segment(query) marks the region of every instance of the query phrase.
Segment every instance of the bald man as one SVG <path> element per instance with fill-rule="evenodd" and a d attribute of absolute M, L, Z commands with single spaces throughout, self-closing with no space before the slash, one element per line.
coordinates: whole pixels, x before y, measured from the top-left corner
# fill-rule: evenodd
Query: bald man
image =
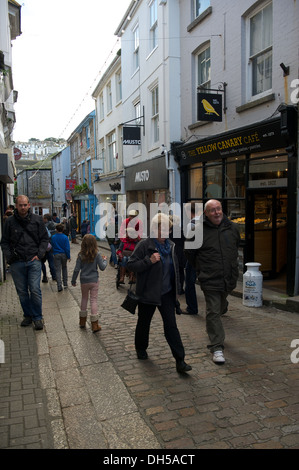
<path fill-rule="evenodd" d="M 218 364 L 222 364 L 225 362 L 224 353 L 224 346 L 225 334 L 222 322 L 221 317 L 227 310 L 228 305 L 227 296 L 236 286 L 237 280 L 239 275 L 238 262 L 238 248 L 240 240 L 240 236 L 237 226 L 232 222 L 223 214 L 221 202 L 212 198 L 205 204 L 203 218 L 203 242 L 200 248 L 194 249 L 186 250 L 186 256 L 188 260 L 196 270 L 198 275 L 198 279 L 205 297 L 206 307 L 206 329 L 211 343 L 207 346 L 213 355 L 213 361 Z"/>

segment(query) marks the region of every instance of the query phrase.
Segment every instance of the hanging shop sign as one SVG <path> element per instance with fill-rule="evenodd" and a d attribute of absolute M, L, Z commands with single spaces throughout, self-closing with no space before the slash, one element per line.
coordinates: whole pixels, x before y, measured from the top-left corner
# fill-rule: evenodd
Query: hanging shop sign
<path fill-rule="evenodd" d="M 123 145 L 141 145 L 141 136 L 140 127 L 134 127 L 130 126 L 132 127 L 123 127 Z"/>
<path fill-rule="evenodd" d="M 197 121 L 213 121 L 222 122 L 222 95 L 220 94 L 202 93 L 200 91 L 197 95 Z"/>
<path fill-rule="evenodd" d="M 76 179 L 66 179 L 65 182 L 65 186 L 66 184 L 65 189 L 68 190 L 73 190 L 76 184 Z"/>

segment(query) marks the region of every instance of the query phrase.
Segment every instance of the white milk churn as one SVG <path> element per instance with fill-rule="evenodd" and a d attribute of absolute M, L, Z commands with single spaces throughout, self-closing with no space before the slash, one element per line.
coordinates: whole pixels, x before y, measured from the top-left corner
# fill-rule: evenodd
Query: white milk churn
<path fill-rule="evenodd" d="M 259 269 L 262 264 L 254 262 L 250 262 L 245 264 L 247 271 L 243 275 L 243 305 L 250 307 L 261 307 L 263 302 L 262 299 L 262 294 L 263 276 Z"/>

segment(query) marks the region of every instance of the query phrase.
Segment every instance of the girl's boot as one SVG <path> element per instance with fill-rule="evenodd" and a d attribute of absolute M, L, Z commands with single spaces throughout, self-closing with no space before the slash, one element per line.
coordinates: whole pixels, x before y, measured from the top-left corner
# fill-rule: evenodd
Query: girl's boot
<path fill-rule="evenodd" d="M 98 317 L 96 314 L 95 316 L 91 316 L 91 320 L 92 332 L 95 333 L 101 330 L 101 327 L 98 322 Z"/>
<path fill-rule="evenodd" d="M 87 311 L 84 311 L 80 310 L 79 315 L 80 315 L 79 318 L 79 324 L 80 328 L 85 328 L 86 324 L 87 316 Z"/>

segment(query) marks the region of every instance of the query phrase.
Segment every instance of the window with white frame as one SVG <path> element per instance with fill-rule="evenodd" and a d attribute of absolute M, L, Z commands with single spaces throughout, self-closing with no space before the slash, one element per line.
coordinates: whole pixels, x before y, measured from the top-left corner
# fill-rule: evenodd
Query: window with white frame
<path fill-rule="evenodd" d="M 248 26 L 249 30 L 249 97 L 252 97 L 272 89 L 272 52 L 273 38 L 272 29 L 273 25 L 272 6 L 272 2 L 266 5 L 261 9 L 250 17 Z"/>
<path fill-rule="evenodd" d="M 102 138 L 99 143 L 99 159 L 103 160 L 102 161 L 102 167 L 104 167 L 105 159 L 105 148 L 104 139 Z M 108 171 L 107 168 L 107 164 L 106 167 L 106 171 Z"/>
<path fill-rule="evenodd" d="M 107 136 L 108 156 L 107 154 L 108 160 L 107 164 L 108 162 L 107 168 L 108 166 L 108 171 L 112 171 L 116 170 L 116 135 L 115 131 L 110 134 Z"/>
<path fill-rule="evenodd" d="M 99 99 L 99 116 L 100 120 L 103 120 L 104 118 L 104 99 L 103 92 L 101 92 Z"/>
<path fill-rule="evenodd" d="M 210 45 L 208 45 L 205 49 L 199 52 L 197 56 L 197 86 L 199 86 L 202 88 L 210 88 L 211 82 L 210 83 L 211 77 L 211 66 L 210 49 Z"/>
<path fill-rule="evenodd" d="M 121 70 L 120 70 L 116 72 L 115 76 L 116 94 L 116 102 L 118 103 L 121 101 L 122 97 L 122 87 L 121 74 Z"/>
<path fill-rule="evenodd" d="M 196 19 L 204 10 L 206 10 L 210 5 L 210 0 L 194 0 L 194 15 Z"/>
<path fill-rule="evenodd" d="M 139 67 L 139 26 L 138 24 L 133 28 L 134 43 L 133 62 L 133 71 L 137 70 Z"/>
<path fill-rule="evenodd" d="M 158 28 L 157 13 L 157 0 L 152 0 L 149 5 L 150 11 L 150 50 L 153 50 L 157 45 L 157 32 Z"/>
<path fill-rule="evenodd" d="M 159 140 L 159 93 L 158 86 L 156 86 L 152 89 L 151 93 L 152 97 L 152 115 L 151 119 L 152 123 L 152 139 L 153 143 L 157 143 Z"/>
<path fill-rule="evenodd" d="M 112 112 L 112 94 L 111 81 L 107 84 L 106 88 L 107 94 L 107 112 L 108 114 L 111 110 Z"/>
<path fill-rule="evenodd" d="M 136 101 L 134 105 L 135 115 L 135 122 L 136 126 L 141 126 L 141 105 L 140 101 Z M 141 145 L 138 145 L 138 151 L 141 147 Z"/>

